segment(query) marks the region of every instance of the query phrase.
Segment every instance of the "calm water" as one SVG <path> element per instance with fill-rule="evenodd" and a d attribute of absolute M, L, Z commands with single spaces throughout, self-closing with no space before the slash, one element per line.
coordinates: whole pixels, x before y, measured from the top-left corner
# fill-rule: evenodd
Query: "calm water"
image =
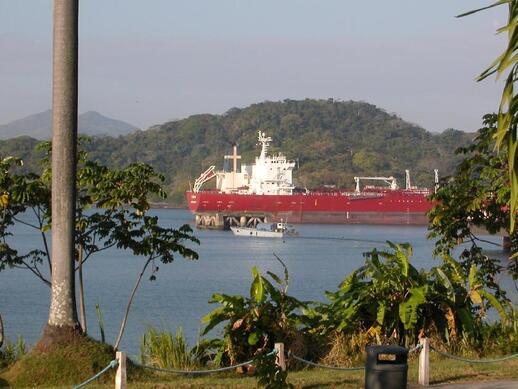
<path fill-rule="evenodd" d="M 409 242 L 414 246 L 413 264 L 418 268 L 427 268 L 439 263 L 431 257 L 433 242 L 426 240 L 426 227 L 398 226 L 299 225 L 297 229 L 301 237 L 286 240 L 234 237 L 230 231 L 195 231 L 202 244 L 197 249 L 201 258 L 194 262 L 179 257 L 171 264 L 160 266 L 156 281 L 143 280 L 132 307 L 121 348 L 134 355 L 138 354 L 140 337 L 149 324 L 174 330 L 178 326 L 182 327 L 191 344 L 195 342 L 202 327 L 200 319 L 213 308 L 208 302 L 212 293 L 247 294 L 249 290 L 251 266 L 256 266 L 264 272 L 268 270 L 281 274 L 282 269 L 274 257 L 274 253 L 284 260 L 290 272 L 290 294 L 302 300 L 322 300 L 324 290 L 334 290 L 346 274 L 364 263 L 362 253 L 372 249 L 385 247 L 385 241 Z M 99 304 L 104 316 L 107 342 L 114 342 L 129 294 L 144 260 L 119 250 L 109 250 L 91 258 L 84 268 L 88 326 L 90 335 L 99 338 L 99 332 L 94 305 Z M 28 271 L 11 269 L 0 273 L 0 308 L 7 336 L 13 339 L 20 333 L 32 345 L 38 338 L 48 315 L 49 289 Z M 192 214 L 183 210 L 155 210 L 164 226 L 178 226 L 185 223 L 192 223 Z M 38 247 L 42 244 L 38 234 L 25 227 L 19 227 L 12 240 L 19 249 Z M 515 291 L 511 279 L 502 277 L 501 282 L 508 290 Z M 498 237 L 489 239 L 499 243 Z"/>

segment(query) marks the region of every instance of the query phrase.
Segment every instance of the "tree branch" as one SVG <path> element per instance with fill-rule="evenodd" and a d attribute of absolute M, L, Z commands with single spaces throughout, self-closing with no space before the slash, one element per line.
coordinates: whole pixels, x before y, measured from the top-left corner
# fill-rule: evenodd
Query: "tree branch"
<path fill-rule="evenodd" d="M 26 268 L 32 272 L 46 284 L 47 286 L 51 287 L 51 282 L 46 279 L 37 269 L 37 266 L 35 269 L 28 264 L 24 261 L 22 259 L 22 263 L 26 266 Z"/>
<path fill-rule="evenodd" d="M 49 267 L 50 274 L 52 274 L 52 266 L 49 248 L 46 236 L 42 229 L 43 227 L 43 222 L 41 216 L 41 209 L 38 205 L 37 209 L 38 209 L 37 213 L 34 207 L 32 208 L 38 220 L 39 225 L 39 229 L 41 233 L 44 246 L 46 255 L 47 262 Z"/>
<path fill-rule="evenodd" d="M 100 252 L 110 248 L 116 245 L 116 242 L 115 242 L 111 244 L 98 250 L 89 252 L 87 253 L 82 261 L 82 263 L 83 265 L 92 254 Z M 75 269 L 77 271 L 79 267 L 78 265 Z"/>
<path fill-rule="evenodd" d="M 47 261 L 49 269 L 50 274 L 52 274 L 52 264 L 49 249 L 47 241 L 47 239 L 44 232 L 42 230 L 41 232 L 42 238 L 44 245 L 46 256 Z"/>
<path fill-rule="evenodd" d="M 19 223 L 30 227 L 35 229 L 39 229 L 39 227 L 23 221 L 14 216 L 13 215 L 13 220 L 14 220 Z"/>
<path fill-rule="evenodd" d="M 144 266 L 137 279 L 130 296 L 128 302 L 126 306 L 125 313 L 121 325 L 118 336 L 114 345 L 114 349 L 117 350 L 123 335 L 129 313 L 130 307 L 133 301 L 136 292 L 146 269 L 151 262 L 153 257 L 149 257 Z"/>
<path fill-rule="evenodd" d="M 476 240 L 480 242 L 486 243 L 494 245 L 498 247 L 503 247 L 503 245 L 498 243 L 493 242 L 488 240 L 483 239 L 478 237 L 472 233 L 470 233 L 472 239 Z"/>

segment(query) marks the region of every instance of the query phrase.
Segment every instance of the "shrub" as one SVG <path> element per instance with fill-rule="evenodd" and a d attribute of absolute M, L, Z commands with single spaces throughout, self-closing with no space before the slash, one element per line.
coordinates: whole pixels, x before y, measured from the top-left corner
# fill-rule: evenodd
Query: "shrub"
<path fill-rule="evenodd" d="M 19 336 L 14 344 L 7 339 L 4 346 L 3 345 L 3 350 L 0 350 L 0 368 L 6 367 L 12 364 L 22 357 L 26 352 L 26 345 L 23 337 Z"/>
<path fill-rule="evenodd" d="M 141 359 L 141 363 L 163 368 L 171 368 L 187 370 L 192 370 L 200 365 L 200 356 L 196 347 L 190 350 L 184 336 L 182 329 L 178 327 L 175 334 L 166 330 L 161 331 L 151 326 L 142 337 L 140 345 Z"/>
<path fill-rule="evenodd" d="M 326 292 L 330 303 L 317 305 L 307 313 L 313 331 L 325 335 L 333 335 L 337 333 L 352 334 L 367 333 L 370 342 L 392 342 L 407 346 L 414 345 L 420 335 L 437 335 L 448 341 L 464 338 L 480 339 L 480 332 L 487 309 L 491 306 L 498 311 L 504 324 L 508 323 L 508 316 L 504 301 L 489 293 L 476 265 L 472 265 L 467 276 L 459 263 L 449 256 L 444 256 L 444 263 L 427 271 L 419 271 L 409 263 L 413 248 L 408 244 L 396 244 L 389 242 L 390 250 L 382 251 L 375 250 L 365 254 L 366 260 L 365 265 L 354 271 L 346 277 L 335 292 Z"/>
<path fill-rule="evenodd" d="M 261 275 L 255 267 L 252 268 L 252 280 L 249 297 L 237 295 L 214 294 L 209 302 L 220 304 L 220 306 L 201 319 L 207 324 L 202 334 L 206 334 L 219 324 L 224 323 L 223 338 L 219 343 L 215 361 L 220 364 L 232 364 L 245 361 L 259 355 L 272 350 L 275 342 L 284 342 L 287 348 L 304 348 L 304 336 L 300 330 L 302 322 L 300 312 L 305 307 L 305 303 L 301 302 L 287 294 L 289 279 L 288 271 L 282 260 L 276 257 L 285 270 L 283 279 L 268 270 L 267 274 L 272 281 Z"/>

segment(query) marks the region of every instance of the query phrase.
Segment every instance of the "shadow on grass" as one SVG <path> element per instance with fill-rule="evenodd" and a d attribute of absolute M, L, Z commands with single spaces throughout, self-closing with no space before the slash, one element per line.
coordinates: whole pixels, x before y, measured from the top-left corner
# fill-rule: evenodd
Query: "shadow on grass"
<path fill-rule="evenodd" d="M 470 373 L 466 374 L 460 375 L 457 374 L 450 377 L 443 377 L 439 379 L 432 379 L 430 380 L 430 384 L 435 385 L 447 383 L 456 383 L 463 380 L 468 379 L 472 379 L 478 377 L 480 377 L 481 373 Z"/>
<path fill-rule="evenodd" d="M 361 380 L 349 379 L 337 379 L 335 380 L 330 380 L 316 384 L 302 385 L 301 388 L 306 389 L 310 389 L 325 388 L 330 387 L 332 388 L 337 387 L 341 387 L 347 385 L 356 385 L 361 384 Z"/>
<path fill-rule="evenodd" d="M 0 388 L 5 388 L 10 387 L 9 383 L 3 379 L 1 377 L 0 380 Z"/>

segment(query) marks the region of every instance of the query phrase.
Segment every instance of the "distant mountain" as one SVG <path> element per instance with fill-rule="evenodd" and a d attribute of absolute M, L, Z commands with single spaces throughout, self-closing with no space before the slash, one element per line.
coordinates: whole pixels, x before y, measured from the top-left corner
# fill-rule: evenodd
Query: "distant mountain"
<path fill-rule="evenodd" d="M 137 127 L 123 121 L 118 120 L 106 117 L 94 111 L 89 111 L 78 116 L 78 122 L 79 132 L 86 135 L 97 136 L 106 136 L 117 137 L 121 135 L 126 135 L 139 129 Z"/>
<path fill-rule="evenodd" d="M 29 136 L 36 139 L 43 140 L 51 138 L 52 110 L 47 110 L 0 126 L 0 139 L 7 139 L 22 136 Z M 137 127 L 122 121 L 109 118 L 94 111 L 89 111 L 78 116 L 78 121 L 79 133 L 91 136 L 109 136 L 116 137 L 122 135 L 126 135 L 138 129 Z"/>
<path fill-rule="evenodd" d="M 396 176 L 400 183 L 404 183 L 404 169 L 411 169 L 412 184 L 433 187 L 433 169 L 438 168 L 441 176 L 451 174 L 460 157 L 453 152 L 456 148 L 469 143 L 474 134 L 449 129 L 439 134 L 430 132 L 366 102 L 305 99 L 258 103 L 245 108 L 233 108 L 221 115 L 201 114 L 155 126 L 145 131 L 138 131 L 122 137 L 96 137 L 84 145 L 91 158 L 113 167 L 119 168 L 138 161 L 150 164 L 165 176 L 169 202 L 176 204 L 185 204 L 184 193 L 196 177 L 211 165 L 221 168 L 224 154 L 228 154 L 234 141 L 238 144 L 243 163 L 251 163 L 258 154 L 257 141 L 257 131 L 262 130 L 272 137 L 271 153 L 284 152 L 289 159 L 296 160 L 298 166 L 294 173 L 294 180 L 298 186 L 312 188 L 330 184 L 350 188 L 354 185 L 353 176 Z M 15 155 L 24 158 L 26 169 L 38 170 L 38 156 L 30 151 L 36 141 L 27 137 L 0 141 L 0 155 Z"/>

